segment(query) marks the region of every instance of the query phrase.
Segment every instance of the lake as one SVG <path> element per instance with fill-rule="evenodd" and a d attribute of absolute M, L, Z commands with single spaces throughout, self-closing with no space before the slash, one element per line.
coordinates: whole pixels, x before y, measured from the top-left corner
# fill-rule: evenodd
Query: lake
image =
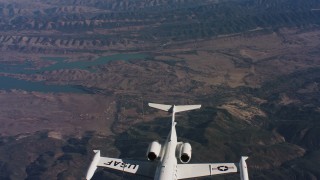
<path fill-rule="evenodd" d="M 118 60 L 125 60 L 144 59 L 148 56 L 145 54 L 115 54 L 117 55 L 103 56 L 91 61 L 81 61 L 69 62 L 67 57 L 43 57 L 42 60 L 47 61 L 54 61 L 55 63 L 49 66 L 38 69 L 36 69 L 31 61 L 27 61 L 22 64 L 0 64 L 0 72 L 4 73 L 15 74 L 24 74 L 29 75 L 41 73 L 46 71 L 50 71 L 64 69 L 80 69 L 87 70 L 91 72 L 95 72 L 97 66 L 106 64 L 111 61 Z M 18 79 L 11 77 L 0 76 L 0 90 L 7 90 L 16 89 L 28 91 L 46 92 L 46 93 L 50 92 L 54 93 L 58 92 L 79 93 L 88 93 L 88 91 L 85 91 L 83 87 L 74 85 L 54 85 L 48 84 L 44 82 L 37 82 Z"/>

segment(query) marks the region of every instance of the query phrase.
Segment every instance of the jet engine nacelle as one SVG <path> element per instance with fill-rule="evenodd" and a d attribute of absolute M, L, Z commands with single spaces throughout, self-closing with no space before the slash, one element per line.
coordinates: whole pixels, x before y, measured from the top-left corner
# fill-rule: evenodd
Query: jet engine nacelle
<path fill-rule="evenodd" d="M 157 141 L 152 141 L 154 142 L 150 143 L 147 153 L 147 156 L 148 160 L 153 161 L 158 157 L 159 157 L 159 156 L 161 149 L 161 144 Z"/>
<path fill-rule="evenodd" d="M 184 143 L 180 146 L 180 150 L 179 157 L 181 163 L 188 163 L 191 159 L 192 149 L 190 144 L 188 143 Z"/>

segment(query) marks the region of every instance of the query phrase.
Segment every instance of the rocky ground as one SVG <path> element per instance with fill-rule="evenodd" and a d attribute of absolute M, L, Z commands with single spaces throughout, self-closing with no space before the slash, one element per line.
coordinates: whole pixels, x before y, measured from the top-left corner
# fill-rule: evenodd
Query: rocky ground
<path fill-rule="evenodd" d="M 101 149 L 102 155 L 115 157 L 144 159 L 148 143 L 156 139 L 163 141 L 168 132 L 168 114 L 147 108 L 147 102 L 178 104 L 190 104 L 199 103 L 204 106 L 201 110 L 179 115 L 177 130 L 180 140 L 189 141 L 193 148 L 193 162 L 237 162 L 242 154 L 250 156 L 248 163 L 251 179 L 319 179 L 319 129 L 320 106 L 319 102 L 320 38 L 318 11 L 319 1 L 282 1 L 245 1 L 241 2 L 201 0 L 196 3 L 192 0 L 184 1 L 101 1 L 97 0 L 87 1 L 0 1 L 0 44 L 1 56 L 0 75 L 28 81 L 57 85 L 71 85 L 85 91 L 81 93 L 32 92 L 21 89 L 3 89 L 0 93 L 0 179 L 82 179 L 93 155 L 92 149 Z M 124 58 L 85 68 L 68 67 L 51 70 L 51 66 L 59 62 L 54 58 L 62 58 L 66 64 L 73 62 L 94 62 L 99 58 L 121 53 L 145 55 L 128 60 Z M 124 174 L 99 170 L 93 179 L 120 179 Z M 8 65 L 21 66 L 27 62 L 33 65 L 26 68 L 34 73 L 8 73 Z M 239 179 L 238 175 L 214 177 L 218 179 Z M 135 178 L 125 174 L 126 179 Z"/>

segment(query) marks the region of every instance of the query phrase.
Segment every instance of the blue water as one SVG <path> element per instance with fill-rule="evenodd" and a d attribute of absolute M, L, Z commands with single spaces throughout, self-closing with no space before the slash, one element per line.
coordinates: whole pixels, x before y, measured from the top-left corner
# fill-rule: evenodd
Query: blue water
<path fill-rule="evenodd" d="M 6 77 L 2 76 L 1 78 L 0 76 L 0 89 L 3 90 L 17 89 L 22 90 L 29 91 L 46 92 L 51 92 L 55 93 L 56 92 L 75 93 L 84 93 L 87 91 L 82 90 L 80 87 L 68 85 L 52 85 L 46 84 L 43 82 L 35 82 L 17 79 L 16 78 Z"/>
<path fill-rule="evenodd" d="M 32 62 L 28 61 L 22 64 L 1 64 L 0 67 L 0 72 L 14 74 L 32 74 L 36 73 L 36 71 L 31 69 L 34 68 Z"/>
<path fill-rule="evenodd" d="M 83 61 L 67 62 L 68 58 L 64 57 L 43 57 L 42 60 L 47 61 L 54 61 L 55 63 L 49 66 L 38 69 L 36 69 L 36 68 L 31 61 L 26 61 L 25 63 L 21 64 L 0 64 L 0 72 L 6 73 L 17 74 L 34 74 L 41 73 L 46 71 L 50 71 L 64 69 L 77 69 L 88 70 L 92 72 L 96 72 L 95 71 L 99 65 L 103 65 L 106 64 L 111 61 L 119 60 L 123 60 L 128 61 L 126 60 L 140 59 L 144 59 L 148 56 L 144 54 L 115 54 L 117 55 L 103 56 L 91 61 Z"/>
<path fill-rule="evenodd" d="M 4 73 L 15 74 L 24 74 L 29 75 L 41 73 L 45 71 L 50 71 L 64 69 L 80 69 L 87 70 L 93 72 L 97 70 L 99 65 L 103 65 L 111 61 L 118 60 L 146 59 L 144 58 L 148 57 L 144 54 L 115 54 L 117 55 L 106 56 L 98 58 L 92 61 L 84 61 L 68 62 L 66 57 L 45 57 L 41 60 L 48 61 L 52 61 L 56 62 L 52 65 L 38 69 L 34 65 L 31 61 L 27 61 L 22 64 L 0 64 L 0 72 Z M 0 76 L 0 89 L 3 90 L 18 89 L 27 91 L 48 92 L 61 92 L 84 93 L 88 92 L 84 90 L 80 86 L 68 85 L 51 85 L 44 82 L 36 82 L 18 79 L 10 77 Z"/>

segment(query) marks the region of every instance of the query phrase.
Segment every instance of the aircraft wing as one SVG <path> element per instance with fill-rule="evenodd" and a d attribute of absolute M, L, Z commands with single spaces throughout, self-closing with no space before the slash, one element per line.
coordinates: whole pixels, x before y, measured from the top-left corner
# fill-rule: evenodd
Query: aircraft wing
<path fill-rule="evenodd" d="M 199 177 L 204 176 L 216 175 L 220 174 L 233 173 L 238 172 L 237 165 L 234 163 L 211 163 L 209 164 L 178 164 L 177 167 L 177 179 L 183 179 Z"/>
<path fill-rule="evenodd" d="M 145 161 L 141 161 L 129 160 L 113 158 L 105 157 L 101 157 L 100 155 L 100 151 L 96 151 L 96 154 L 88 170 L 86 179 L 88 180 L 91 179 L 97 167 L 101 167 L 108 168 L 125 172 L 144 176 L 151 177 L 153 178 L 155 173 L 157 164 L 152 162 Z"/>
<path fill-rule="evenodd" d="M 152 162 L 142 161 L 129 160 L 119 159 L 113 158 L 101 157 L 100 162 L 99 160 L 98 166 L 103 167 L 109 168 L 113 169 L 130 173 L 135 174 L 141 175 L 149 177 L 154 177 L 155 172 L 157 164 Z"/>

